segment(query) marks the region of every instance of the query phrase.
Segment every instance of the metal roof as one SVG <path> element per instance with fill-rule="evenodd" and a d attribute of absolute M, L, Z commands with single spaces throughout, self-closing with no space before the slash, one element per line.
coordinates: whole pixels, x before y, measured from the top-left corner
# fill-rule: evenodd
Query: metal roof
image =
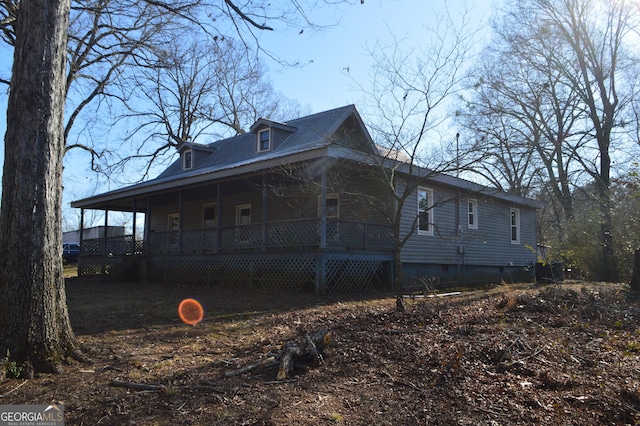
<path fill-rule="evenodd" d="M 228 178 L 244 173 L 249 173 L 271 168 L 278 165 L 328 156 L 351 158 L 356 161 L 370 162 L 372 154 L 382 154 L 375 145 L 354 105 L 350 105 L 295 119 L 277 125 L 294 131 L 270 151 L 257 152 L 257 141 L 255 133 L 248 133 L 217 141 L 206 146 L 202 153 L 209 156 L 194 169 L 183 172 L 181 159 L 177 160 L 155 179 L 72 202 L 70 206 L 78 208 L 113 208 L 117 210 L 117 202 L 124 210 L 124 201 L 146 196 L 153 192 L 164 191 L 183 186 L 205 183 L 215 180 Z M 455 177 L 436 173 L 433 177 L 434 182 L 470 191 L 478 191 L 497 198 L 536 208 L 541 207 L 533 200 L 515 196 Z M 336 140 L 336 133 L 349 119 L 358 129 L 361 145 L 353 146 L 357 142 Z M 269 123 L 269 120 L 259 119 L 259 123 Z M 394 160 L 404 163 L 402 157 Z"/>
<path fill-rule="evenodd" d="M 181 159 L 177 159 L 167 169 L 154 179 L 94 196 L 72 202 L 70 206 L 78 208 L 95 208 L 99 205 L 103 206 L 111 200 L 127 197 L 145 195 L 151 191 L 162 190 L 175 186 L 180 186 L 231 175 L 273 167 L 278 160 L 292 156 L 301 159 L 315 158 L 323 155 L 320 151 L 333 143 L 332 137 L 336 131 L 349 117 L 354 116 L 373 148 L 373 143 L 354 105 L 342 107 L 310 115 L 279 124 L 296 130 L 273 150 L 262 152 L 256 152 L 256 134 L 248 133 L 217 141 L 206 146 L 212 151 L 207 159 L 191 170 L 183 171 Z"/>

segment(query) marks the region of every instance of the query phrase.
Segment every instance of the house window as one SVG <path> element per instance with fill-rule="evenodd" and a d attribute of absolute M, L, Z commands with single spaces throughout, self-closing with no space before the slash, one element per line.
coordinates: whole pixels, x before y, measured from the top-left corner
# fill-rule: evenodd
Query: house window
<path fill-rule="evenodd" d="M 267 130 L 263 130 L 258 133 L 258 152 L 262 152 L 270 150 L 270 129 L 265 129 Z"/>
<path fill-rule="evenodd" d="M 207 229 L 216 227 L 217 211 L 217 204 L 208 204 L 203 206 L 203 228 Z"/>
<path fill-rule="evenodd" d="M 174 248 L 178 246 L 179 234 L 179 213 L 173 214 L 168 214 L 167 232 L 167 247 Z"/>
<path fill-rule="evenodd" d="M 473 199 L 469 199 L 468 202 L 468 228 L 471 229 L 477 229 L 478 227 L 478 215 L 477 210 L 478 206 L 477 201 Z"/>
<path fill-rule="evenodd" d="M 519 244 L 520 240 L 520 218 L 519 209 L 515 208 L 510 208 L 510 216 L 511 238 L 511 244 Z"/>
<path fill-rule="evenodd" d="M 433 225 L 434 221 L 433 214 L 433 190 L 431 189 L 420 187 L 418 190 L 418 234 L 423 235 L 433 235 Z"/>
<path fill-rule="evenodd" d="M 238 205 L 236 208 L 236 226 L 248 225 L 252 224 L 251 223 L 251 204 L 244 205 Z"/>
<path fill-rule="evenodd" d="M 325 213 L 327 219 L 326 236 L 328 241 L 336 242 L 339 239 L 340 225 L 338 221 L 340 212 L 339 194 L 327 194 L 326 197 L 325 204 L 326 208 Z M 321 199 L 318 195 L 318 215 L 320 218 L 322 213 L 321 206 Z"/>
<path fill-rule="evenodd" d="M 192 169 L 193 165 L 193 154 L 192 150 L 187 150 L 182 154 L 183 164 L 183 170 L 188 170 Z"/>
<path fill-rule="evenodd" d="M 326 217 L 329 219 L 338 219 L 339 217 L 340 204 L 339 201 L 339 194 L 327 194 L 326 199 Z M 321 200 L 319 195 L 318 198 L 318 217 L 320 217 L 322 212 L 321 211 Z"/>
<path fill-rule="evenodd" d="M 168 221 L 167 230 L 170 231 L 177 231 L 179 228 L 179 214 L 175 213 L 177 214 L 169 214 L 168 217 Z"/>

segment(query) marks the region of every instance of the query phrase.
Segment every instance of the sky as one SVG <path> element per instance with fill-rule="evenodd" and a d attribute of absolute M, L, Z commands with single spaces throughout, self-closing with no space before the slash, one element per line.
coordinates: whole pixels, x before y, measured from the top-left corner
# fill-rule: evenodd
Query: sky
<path fill-rule="evenodd" d="M 404 48 L 420 45 L 430 36 L 426 26 L 435 27 L 435 19 L 447 9 L 454 17 L 470 3 L 462 0 L 365 0 L 365 2 L 341 7 L 338 12 L 326 11 L 318 16 L 320 22 L 330 25 L 320 32 L 305 31 L 302 35 L 275 33 L 263 34 L 262 41 L 285 59 L 296 60 L 305 66 L 298 68 L 283 69 L 275 64 L 270 64 L 270 77 L 276 89 L 310 107 L 312 111 L 317 112 L 353 103 L 357 105 L 357 101 L 363 96 L 354 87 L 354 80 L 365 85 L 370 76 L 372 61 L 369 52 L 376 44 L 386 45 L 401 39 Z M 472 7 L 478 20 L 486 20 L 491 14 L 492 0 L 480 0 Z"/>
<path fill-rule="evenodd" d="M 454 17 L 466 7 L 472 8 L 476 22 L 485 21 L 492 15 L 493 0 L 477 0 L 472 4 L 463 0 L 365 0 L 363 4 L 341 5 L 316 11 L 310 11 L 309 18 L 324 27 L 319 32 L 305 27 L 300 35 L 296 28 L 285 32 L 280 30 L 260 32 L 260 42 L 265 49 L 284 61 L 301 63 L 299 67 L 285 67 L 270 59 L 265 59 L 269 72 L 269 77 L 275 90 L 307 107 L 314 113 L 350 104 L 358 105 L 363 96 L 355 87 L 354 81 L 367 86 L 371 73 L 372 60 L 367 51 L 378 43 L 386 45 L 400 39 L 405 48 L 421 45 L 429 36 L 427 28 L 435 26 L 437 17 L 448 10 Z M 70 201 L 92 195 L 96 188 L 106 188 L 90 170 L 89 157 L 80 155 L 66 155 L 65 160 L 65 192 L 63 196 L 63 209 L 67 222 L 73 224 L 79 214 L 69 207 Z M 8 77 L 11 64 L 11 51 L 0 45 L 0 75 Z M 0 93 L 0 134 L 5 135 L 7 94 L 5 90 Z M 0 165 L 4 162 L 4 144 L 0 144 Z M 363 116 L 366 125 L 367 116 Z"/>

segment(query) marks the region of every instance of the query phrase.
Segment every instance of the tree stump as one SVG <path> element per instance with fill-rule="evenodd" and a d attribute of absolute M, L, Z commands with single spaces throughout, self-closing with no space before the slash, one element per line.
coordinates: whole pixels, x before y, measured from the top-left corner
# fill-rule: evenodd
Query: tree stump
<path fill-rule="evenodd" d="M 229 377 L 239 375 L 258 369 L 279 366 L 277 376 L 277 380 L 285 380 L 294 368 L 296 363 L 299 365 L 321 365 L 324 361 L 324 351 L 331 342 L 331 335 L 328 330 L 321 328 L 311 335 L 302 329 L 298 329 L 298 333 L 301 338 L 298 342 L 288 342 L 282 347 L 282 351 L 278 354 L 273 354 L 268 357 L 253 364 L 231 371 L 226 372 L 224 376 Z"/>
<path fill-rule="evenodd" d="M 280 357 L 280 367 L 277 374 L 277 380 L 282 380 L 287 378 L 289 373 L 294 369 L 294 362 L 310 363 L 314 365 L 321 365 L 324 361 L 324 351 L 331 341 L 331 334 L 324 328 L 317 330 L 312 336 L 303 330 L 299 330 L 299 333 L 302 337 L 302 342 L 296 343 L 289 342 L 284 347 Z"/>

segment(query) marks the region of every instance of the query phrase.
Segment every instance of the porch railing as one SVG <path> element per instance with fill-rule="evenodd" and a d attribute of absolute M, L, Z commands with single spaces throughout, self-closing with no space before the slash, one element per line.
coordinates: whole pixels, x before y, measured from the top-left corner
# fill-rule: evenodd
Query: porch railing
<path fill-rule="evenodd" d="M 118 236 L 105 238 L 87 239 L 82 241 L 81 246 L 81 254 L 101 255 L 110 256 L 116 256 L 137 254 L 141 254 L 143 250 L 143 241 L 134 239 L 132 235 L 126 235 L 122 236 Z"/>
<path fill-rule="evenodd" d="M 138 254 L 187 253 L 208 253 L 305 248 L 319 248 L 321 244 L 321 221 L 317 219 L 280 222 L 273 222 L 232 227 L 174 231 L 151 232 L 145 244 L 141 241 L 134 241 L 132 235 L 88 240 L 82 240 L 81 255 L 99 255 L 116 256 Z M 328 219 L 326 229 L 326 248 L 340 250 L 384 251 L 393 250 L 393 238 L 390 226 Z"/>

